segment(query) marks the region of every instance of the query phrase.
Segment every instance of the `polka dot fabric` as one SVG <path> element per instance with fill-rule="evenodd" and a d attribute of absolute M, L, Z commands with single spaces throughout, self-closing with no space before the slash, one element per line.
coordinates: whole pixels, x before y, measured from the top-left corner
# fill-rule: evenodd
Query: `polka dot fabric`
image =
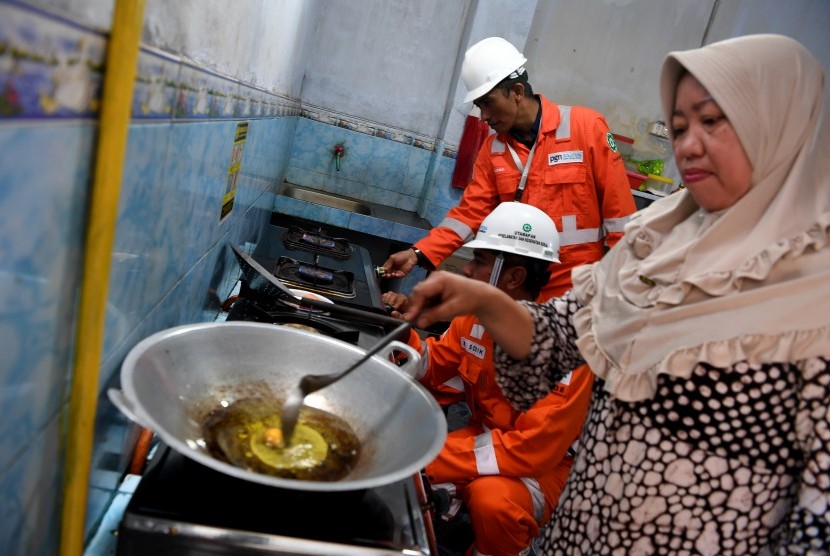
<path fill-rule="evenodd" d="M 627 403 L 611 399 L 600 380 L 595 381 L 591 410 L 583 429 L 578 456 L 542 544 L 540 554 L 607 554 L 611 555 L 692 554 L 715 555 L 772 554 L 830 554 L 830 358 L 815 358 L 786 364 L 770 365 L 739 364 L 723 370 L 700 364 L 687 380 L 660 375 L 656 397 L 643 402 Z M 573 365 L 573 329 L 569 320 L 578 307 L 574 298 L 567 297 L 550 304 L 530 307 L 536 314 L 536 332 L 531 357 L 523 363 L 499 354 L 500 381 L 509 399 L 521 406 L 544 391 L 568 365 Z"/>

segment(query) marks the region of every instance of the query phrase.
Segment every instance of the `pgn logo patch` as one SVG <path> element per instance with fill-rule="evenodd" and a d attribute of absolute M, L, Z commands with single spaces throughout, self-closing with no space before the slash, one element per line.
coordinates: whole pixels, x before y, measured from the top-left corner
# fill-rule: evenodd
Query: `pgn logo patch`
<path fill-rule="evenodd" d="M 548 165 L 555 165 L 567 163 L 579 163 L 583 162 L 583 151 L 579 150 L 580 151 L 568 151 L 556 153 L 552 153 L 548 155 Z"/>

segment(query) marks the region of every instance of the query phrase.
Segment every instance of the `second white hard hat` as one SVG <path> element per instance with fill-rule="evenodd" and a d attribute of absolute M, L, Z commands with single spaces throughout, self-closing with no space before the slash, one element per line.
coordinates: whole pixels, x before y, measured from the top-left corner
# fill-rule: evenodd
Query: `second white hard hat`
<path fill-rule="evenodd" d="M 461 75 L 468 92 L 463 102 L 469 102 L 481 97 L 490 91 L 501 81 L 515 71 L 521 69 L 527 60 L 511 43 L 500 37 L 490 37 L 480 41 L 472 46 L 466 51 L 461 70 Z"/>
<path fill-rule="evenodd" d="M 500 251 L 540 259 L 551 262 L 560 262 L 558 256 L 560 241 L 554 222 L 546 213 L 534 206 L 519 202 L 508 201 L 500 204 L 483 220 L 474 239 L 465 244 L 465 247 Z"/>

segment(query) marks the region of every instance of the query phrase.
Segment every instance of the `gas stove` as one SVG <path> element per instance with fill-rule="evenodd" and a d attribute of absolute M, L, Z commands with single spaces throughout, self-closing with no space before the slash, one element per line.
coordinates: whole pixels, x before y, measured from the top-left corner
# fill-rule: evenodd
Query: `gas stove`
<path fill-rule="evenodd" d="M 360 491 L 332 492 L 309 492 L 270 487 L 229 476 L 205 466 L 160 443 L 124 512 L 118 531 L 116 556 L 205 556 L 228 555 L 409 556 L 438 554 L 433 530 L 431 502 L 426 495 L 426 481 L 420 474 L 386 485 Z M 276 304 L 263 306 L 241 295 L 233 304 L 227 316 L 227 320 L 245 320 L 278 324 L 299 323 L 341 340 L 368 348 L 385 332 L 383 326 L 343 320 L 324 313 L 317 313 Z"/>
<path fill-rule="evenodd" d="M 385 307 L 382 301 L 380 284 L 368 250 L 364 247 L 351 243 L 344 239 L 331 237 L 320 228 L 309 230 L 293 226 L 289 228 L 269 225 L 250 257 L 287 285 L 320 294 L 344 305 L 385 314 Z M 264 297 L 255 292 L 249 292 L 249 297 L 260 299 L 271 297 L 267 291 Z"/>
<path fill-rule="evenodd" d="M 317 253 L 340 259 L 349 259 L 351 255 L 350 242 L 342 238 L 336 238 L 326 234 L 321 228 L 311 229 L 308 230 L 297 226 L 290 226 L 284 236 L 283 241 L 286 247 Z"/>
<path fill-rule="evenodd" d="M 327 268 L 319 264 L 310 264 L 288 257 L 283 256 L 278 259 L 273 274 L 287 285 L 307 289 L 311 291 L 335 297 L 351 299 L 356 296 L 354 274 L 347 271 Z"/>
<path fill-rule="evenodd" d="M 368 490 L 326 493 L 286 490 L 261 485 L 231 477 L 202 465 L 162 445 L 138 485 L 125 511 L 118 533 L 117 556 L 131 556 L 286 555 L 367 556 L 436 554 L 427 533 L 429 514 L 423 511 L 427 503 L 421 476 Z"/>
<path fill-rule="evenodd" d="M 437 554 L 432 522 L 432 507 L 426 493 L 426 481 L 420 474 L 386 485 L 360 491 L 332 492 L 309 492 L 270 487 L 225 475 L 188 458 L 160 443 L 125 510 L 118 531 L 117 556 L 204 556 L 227 555 L 412 556 Z M 315 313 L 300 309 L 265 307 L 241 296 L 232 304 L 227 320 L 246 320 L 279 324 L 299 323 L 341 340 L 368 348 L 385 332 L 383 326 L 343 320 L 324 313 Z"/>
<path fill-rule="evenodd" d="M 373 270 L 365 269 L 358 274 L 345 270 L 336 270 L 329 271 L 318 265 L 320 256 L 313 255 L 315 263 L 302 263 L 290 257 L 278 256 L 275 273 L 268 270 L 271 258 L 260 256 L 258 260 L 234 246 L 233 249 L 242 273 L 238 298 L 230 304 L 227 320 L 245 320 L 275 324 L 293 324 L 352 343 L 364 348 L 369 348 L 379 339 L 401 324 L 400 320 L 391 317 L 373 302 L 375 298 L 380 299 L 379 287 Z M 314 286 L 321 281 L 325 281 L 328 287 L 322 290 L 330 296 L 323 297 L 329 303 L 322 303 L 322 308 L 316 309 L 298 304 L 296 296 L 320 290 Z M 285 279 L 286 272 L 295 279 L 304 267 L 321 274 L 312 281 L 300 283 Z M 277 242 L 262 250 L 269 256 L 280 253 L 281 243 Z M 359 270 L 365 259 L 354 261 L 350 259 L 339 262 Z M 332 294 L 338 290 L 342 293 L 345 288 L 352 293 L 348 296 Z M 365 249 L 349 246 L 354 253 L 361 254 Z M 293 285 L 303 286 L 302 290 L 289 288 Z M 367 294 L 358 296 L 356 292 Z"/>
<path fill-rule="evenodd" d="M 367 490 L 328 493 L 281 489 L 257 484 L 219 473 L 160 443 L 126 508 L 118 530 L 117 556 L 311 555 L 341 556 L 432 555 L 438 554 L 432 524 L 432 511 L 421 475 Z M 367 349 L 391 330 L 397 321 L 385 315 L 377 279 L 366 248 L 336 241 L 337 256 L 323 255 L 316 248 L 322 242 L 311 240 L 312 250 L 294 240 L 307 232 L 269 226 L 267 235 L 250 257 L 236 254 L 243 272 L 238 297 L 229 304 L 226 320 L 243 320 L 279 324 L 297 324 Z M 279 274 L 280 261 L 287 260 L 348 275 L 355 295 L 346 297 L 320 292 L 335 303 L 367 312 L 377 313 L 376 322 L 339 316 L 332 310 L 309 309 L 287 303 L 267 274 Z M 302 284 L 302 289 L 312 291 L 315 284 Z M 338 254 L 348 252 L 346 259 Z"/>
<path fill-rule="evenodd" d="M 249 321 L 276 324 L 301 325 L 305 328 L 339 339 L 365 349 L 372 347 L 376 341 L 394 329 L 393 320 L 371 322 L 342 318 L 329 313 L 301 308 L 297 309 L 280 303 L 266 303 L 246 298 L 246 289 L 243 282 L 239 297 L 232 305 L 226 317 L 227 321 Z"/>

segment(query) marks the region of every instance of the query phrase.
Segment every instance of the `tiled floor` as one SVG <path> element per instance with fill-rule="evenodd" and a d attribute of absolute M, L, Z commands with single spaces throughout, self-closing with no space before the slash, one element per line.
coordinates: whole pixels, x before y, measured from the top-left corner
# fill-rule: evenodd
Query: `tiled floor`
<path fill-rule="evenodd" d="M 101 523 L 92 540 L 85 549 L 84 556 L 111 556 L 116 554 L 117 538 L 116 533 L 126 507 L 141 477 L 137 475 L 127 475 L 120 486 L 114 499 L 104 516 Z"/>

